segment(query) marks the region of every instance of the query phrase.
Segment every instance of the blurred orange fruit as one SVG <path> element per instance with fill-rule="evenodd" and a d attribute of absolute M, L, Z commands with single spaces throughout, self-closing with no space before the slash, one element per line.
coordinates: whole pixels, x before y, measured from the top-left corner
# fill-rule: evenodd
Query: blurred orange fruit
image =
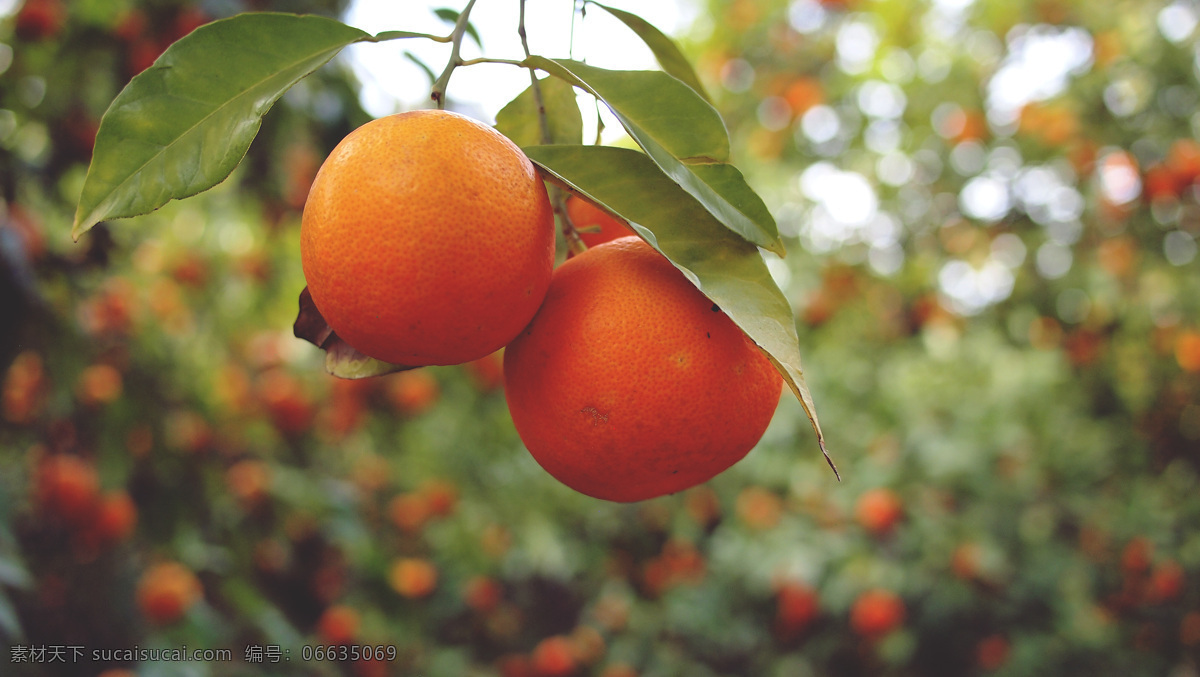
<path fill-rule="evenodd" d="M 120 397 L 123 389 L 123 378 L 119 370 L 109 364 L 99 363 L 87 367 L 81 372 L 77 385 L 77 395 L 81 403 L 85 406 L 97 406 L 111 403 Z"/>
<path fill-rule="evenodd" d="M 396 495 L 388 504 L 388 514 L 393 523 L 402 530 L 408 533 L 417 533 L 423 528 L 430 518 L 430 507 L 424 495 L 415 492 Z"/>
<path fill-rule="evenodd" d="M 201 584 L 191 570 L 177 562 L 164 562 L 155 565 L 146 570 L 141 577 L 138 584 L 136 594 L 138 606 L 145 617 L 155 623 L 168 624 L 179 620 L 194 603 L 199 600 L 202 594 Z"/>
<path fill-rule="evenodd" d="M 452 514 L 457 504 L 458 496 L 458 491 L 455 485 L 450 481 L 441 479 L 430 479 L 422 482 L 419 486 L 417 491 L 424 499 L 430 515 L 434 517 L 446 517 Z"/>
<path fill-rule="evenodd" d="M 535 647 L 531 655 L 531 663 L 535 674 L 541 677 L 562 677 L 572 674 L 577 666 L 570 641 L 565 637 L 557 635 L 542 640 Z"/>
<path fill-rule="evenodd" d="M 736 498 L 735 509 L 740 520 L 749 528 L 759 530 L 765 530 L 773 528 L 778 525 L 782 517 L 783 507 L 782 500 L 773 492 L 765 488 L 757 486 L 750 486 L 743 489 Z"/>
<path fill-rule="evenodd" d="M 389 582 L 392 588 L 403 597 L 412 599 L 425 597 L 431 594 L 436 587 L 438 579 L 438 572 L 435 566 L 427 560 L 419 558 L 399 558 L 393 564 L 389 573 Z"/>
<path fill-rule="evenodd" d="M 94 465 L 78 456 L 65 454 L 57 454 L 41 459 L 35 475 L 35 496 L 39 506 L 56 516 L 74 524 L 82 524 L 92 518 L 99 498 L 99 478 Z"/>
<path fill-rule="evenodd" d="M 474 576 L 467 581 L 463 589 L 463 598 L 468 607 L 480 613 L 487 613 L 496 608 L 503 596 L 503 591 L 500 585 L 495 579 L 485 576 Z"/>
<path fill-rule="evenodd" d="M 0 398 L 4 419 L 12 424 L 25 424 L 32 423 L 40 413 L 44 403 L 46 387 L 45 371 L 41 355 L 31 350 L 26 350 L 17 355 L 9 367 L 4 380 Z"/>
<path fill-rule="evenodd" d="M 859 635 L 869 638 L 878 638 L 887 634 L 902 624 L 906 614 L 904 602 L 894 593 L 885 589 L 874 589 L 863 592 L 853 603 L 850 613 L 850 623 L 853 630 Z"/>
<path fill-rule="evenodd" d="M 457 364 L 477 359 L 503 347 L 528 323 L 540 305 L 551 277 L 555 244 L 554 219 L 544 184 L 529 160 L 515 144 L 491 128 L 459 114 L 435 110 L 418 110 L 378 119 L 358 128 L 339 143 L 318 171 L 302 215 L 301 262 L 313 301 L 331 328 L 348 343 L 371 357 L 401 365 Z"/>
<path fill-rule="evenodd" d="M 358 612 L 354 608 L 341 604 L 328 607 L 317 622 L 317 633 L 322 642 L 337 645 L 348 644 L 354 640 L 358 632 L 360 621 Z"/>
<path fill-rule="evenodd" d="M 424 370 L 411 370 L 396 374 L 390 377 L 387 388 L 387 396 L 397 410 L 403 414 L 416 415 L 424 412 L 434 405 L 440 397 L 440 387 L 438 381 L 428 372 Z"/>
<path fill-rule="evenodd" d="M 466 369 L 474 385 L 482 392 L 490 392 L 503 386 L 503 354 L 500 350 L 491 354 L 473 361 L 466 363 Z"/>
<path fill-rule="evenodd" d="M 819 612 L 819 597 L 816 590 L 807 584 L 799 581 L 788 581 L 778 586 L 776 593 L 777 608 L 776 615 L 776 623 L 777 631 L 786 636 L 791 636 L 803 631 L 815 620 Z"/>
<path fill-rule="evenodd" d="M 586 495 L 614 501 L 636 501 L 676 492 L 706 481 L 743 458 L 761 438 L 778 404 L 783 380 L 760 349 L 664 257 L 638 238 L 628 237 L 602 244 L 567 261 L 557 270 L 541 311 L 505 351 L 506 398 L 516 429 L 535 459 L 555 478 Z"/>
<path fill-rule="evenodd" d="M 129 538 L 132 534 L 137 522 L 137 508 L 129 494 L 124 491 L 114 491 L 103 495 L 99 500 L 93 525 L 96 536 L 103 543 L 114 543 L 123 541 Z"/>
<path fill-rule="evenodd" d="M 1192 330 L 1186 330 L 1180 332 L 1176 338 L 1174 352 L 1179 365 L 1183 370 L 1191 372 L 1200 372 L 1200 331 Z"/>
<path fill-rule="evenodd" d="M 231 466 L 226 472 L 226 482 L 230 491 L 244 508 L 250 508 L 256 505 L 266 497 L 270 485 L 271 475 L 269 466 L 262 461 L 255 459 L 244 459 Z"/>
<path fill-rule="evenodd" d="M 856 518 L 863 527 L 877 535 L 887 534 L 903 516 L 903 506 L 898 496 L 892 490 L 885 488 L 874 488 L 862 494 L 856 505 Z"/>

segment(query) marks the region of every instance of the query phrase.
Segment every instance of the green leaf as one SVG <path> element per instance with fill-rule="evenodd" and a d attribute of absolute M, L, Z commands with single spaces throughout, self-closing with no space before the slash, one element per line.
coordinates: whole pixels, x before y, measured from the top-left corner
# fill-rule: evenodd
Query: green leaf
<path fill-rule="evenodd" d="M 641 152 L 618 148 L 597 146 L 533 146 L 524 149 L 528 156 L 552 178 L 628 220 L 638 235 L 670 259 L 707 297 L 711 299 L 764 350 L 802 404 L 815 431 L 820 448 L 831 468 L 837 471 L 826 450 L 813 399 L 805 381 L 799 350 L 799 341 L 791 306 L 772 278 L 758 249 L 722 226 L 704 207 L 680 188 Z"/>
<path fill-rule="evenodd" d="M 688 86 L 666 73 L 655 71 L 609 71 L 578 62 L 534 56 L 526 60 L 526 64 L 543 70 L 589 92 L 604 102 L 614 113 L 628 133 L 668 177 L 700 202 L 718 221 L 748 241 L 782 255 L 785 251 L 775 222 L 761 200 L 740 175 L 710 167 L 725 162 L 729 156 L 728 134 L 717 111 Z"/>
<path fill-rule="evenodd" d="M 574 87 L 560 79 L 547 77 L 538 81 L 545 106 L 551 144 L 582 144 L 582 117 L 575 95 Z M 496 129 L 520 146 L 539 145 L 543 143 L 534 91 L 532 85 L 501 109 L 496 116 Z"/>
<path fill-rule="evenodd" d="M 274 13 L 249 13 L 205 24 L 169 47 L 150 68 L 134 78 L 117 96 L 101 120 L 92 159 L 75 216 L 72 234 L 75 239 L 102 220 L 146 214 L 171 200 L 198 194 L 224 180 L 239 164 L 261 124 L 261 118 L 286 90 L 329 60 L 349 43 L 377 39 L 362 31 L 328 18 Z M 404 37 L 416 34 L 396 33 L 389 37 Z"/>
<path fill-rule="evenodd" d="M 654 26 L 635 14 L 597 3 L 590 3 L 603 9 L 622 22 L 642 39 L 654 55 L 664 71 L 685 83 L 707 101 L 711 102 L 711 98 L 707 93 L 687 58 L 682 53 L 674 41 Z"/>
<path fill-rule="evenodd" d="M 32 583 L 32 579 L 26 569 L 15 559 L 10 559 L 6 556 L 0 558 L 0 585 L 9 586 L 19 588 L 27 588 Z"/>
<path fill-rule="evenodd" d="M 428 78 L 430 84 L 432 85 L 437 79 L 437 75 L 426 63 L 410 51 L 405 51 L 404 56 L 411 62 L 422 70 Z"/>
<path fill-rule="evenodd" d="M 7 595 L 2 591 L 0 591 L 0 637 L 4 637 L 10 640 L 19 639 L 23 638 L 23 632 L 19 616 L 14 605 Z"/>
<path fill-rule="evenodd" d="M 446 22 L 452 25 L 456 25 L 461 14 L 460 12 L 451 8 L 439 8 L 433 10 L 436 16 Z M 478 46 L 482 48 L 482 42 L 479 34 L 472 24 L 468 22 L 465 28 L 466 32 L 475 42 Z"/>

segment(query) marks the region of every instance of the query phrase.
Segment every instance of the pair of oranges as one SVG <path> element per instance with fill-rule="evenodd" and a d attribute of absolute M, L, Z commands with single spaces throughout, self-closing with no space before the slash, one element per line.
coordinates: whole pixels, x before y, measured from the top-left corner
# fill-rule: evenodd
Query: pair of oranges
<path fill-rule="evenodd" d="M 542 178 L 518 147 L 494 129 L 453 112 L 422 110 L 381 118 L 356 129 L 336 147 L 317 173 L 304 210 L 301 235 L 302 265 L 313 301 L 337 336 L 368 356 L 409 367 L 456 364 L 475 360 L 506 346 L 504 364 L 507 402 L 518 433 L 537 461 L 558 480 L 583 493 L 606 500 L 635 501 L 675 492 L 706 481 L 742 458 L 759 441 L 778 403 L 783 380 L 756 345 L 664 257 L 636 237 L 624 237 L 592 248 L 555 268 L 555 219 Z M 572 211 L 580 218 L 610 217 L 589 203 L 575 202 Z"/>

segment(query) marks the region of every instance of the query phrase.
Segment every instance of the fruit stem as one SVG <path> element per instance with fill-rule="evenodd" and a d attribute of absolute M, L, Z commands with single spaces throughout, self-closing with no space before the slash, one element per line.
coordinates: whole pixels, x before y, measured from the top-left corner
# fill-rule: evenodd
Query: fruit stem
<path fill-rule="evenodd" d="M 567 245 L 572 254 L 577 255 L 585 251 L 586 247 L 570 219 L 566 210 L 564 193 L 557 185 L 549 185 L 549 195 L 553 210 L 562 225 L 562 231 Z M 553 144 L 553 139 L 550 132 L 547 113 L 543 96 L 535 69 L 529 68 L 531 87 L 537 109 L 540 134 L 542 144 Z M 526 0 L 520 0 L 519 11 L 518 33 L 527 60 L 531 56 L 525 25 L 525 16 Z"/>
<path fill-rule="evenodd" d="M 431 99 L 435 101 L 438 109 L 444 109 L 446 92 L 449 80 L 455 68 L 465 64 L 460 55 L 460 47 L 468 26 L 470 13 L 476 0 L 470 0 L 458 18 L 450 37 L 452 45 L 452 52 L 449 60 L 443 72 L 434 83 L 431 90 Z"/>

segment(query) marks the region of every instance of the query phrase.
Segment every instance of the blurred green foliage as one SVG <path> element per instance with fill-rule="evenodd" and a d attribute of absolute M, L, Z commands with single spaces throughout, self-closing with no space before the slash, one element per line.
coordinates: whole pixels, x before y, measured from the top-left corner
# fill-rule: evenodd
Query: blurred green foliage
<path fill-rule="evenodd" d="M 818 453 L 800 404 L 786 397 L 760 446 L 741 463 L 700 489 L 635 505 L 604 504 L 559 486 L 524 452 L 507 416 L 496 359 L 349 383 L 324 375 L 322 353 L 290 335 L 302 276 L 296 234 L 307 185 L 328 149 L 364 119 L 350 74 L 337 61 L 303 82 L 273 109 L 242 168 L 222 187 L 135 220 L 102 225 L 74 244 L 68 230 L 98 118 L 120 87 L 182 29 L 247 8 L 339 13 L 340 2 L 204 2 L 196 6 L 166 2 L 29 2 L 0 24 L 0 182 L 4 207 L 0 238 L 0 627 L 5 675 L 189 674 L 608 675 L 1195 675 L 1200 667 L 1200 319 L 1197 5 L 1190 2 L 827 0 L 709 0 L 684 42 L 734 137 L 735 160 L 771 205 L 792 254 L 771 266 L 796 310 L 810 386 L 844 482 L 836 483 Z M 231 662 L 92 661 L 90 651 L 181 647 L 231 650 Z M 306 660 L 305 646 L 395 646 L 393 661 Z M 77 662 L 18 662 L 20 647 L 86 646 Z M 253 660 L 272 645 L 291 661 Z M 21 13 L 43 3 L 51 10 L 36 22 Z"/>

